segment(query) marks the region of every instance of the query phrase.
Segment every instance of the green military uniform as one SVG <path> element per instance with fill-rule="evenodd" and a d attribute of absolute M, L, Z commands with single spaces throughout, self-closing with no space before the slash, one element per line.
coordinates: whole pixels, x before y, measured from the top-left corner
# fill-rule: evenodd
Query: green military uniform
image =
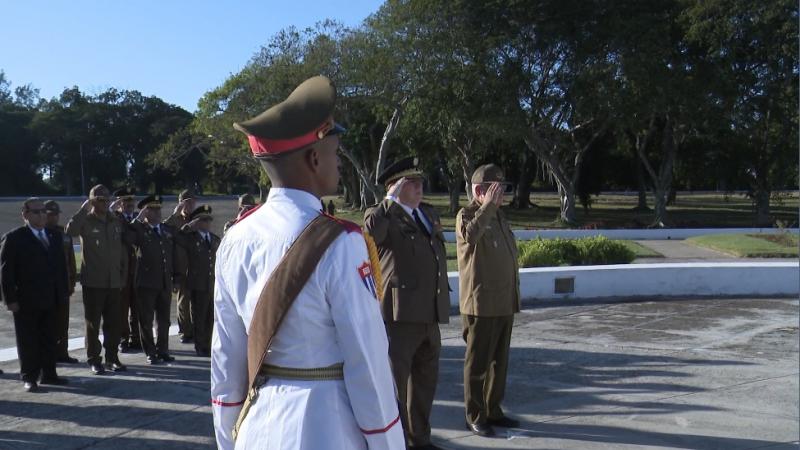
<path fill-rule="evenodd" d="M 421 226 L 396 200 L 387 199 L 366 211 L 365 228 L 375 241 L 380 259 L 383 284 L 383 296 L 380 301 L 389 340 L 389 351 L 407 443 L 410 447 L 430 445 L 430 417 L 438 376 L 438 363 L 441 345 L 438 323 L 449 322 L 449 287 L 447 277 L 445 248 L 440 219 L 433 206 L 423 203 L 417 208 L 424 218 Z M 421 173 L 416 168 L 416 161 L 409 158 L 391 165 L 381 176 L 381 181 L 388 184 L 402 177 L 420 177 Z"/>
<path fill-rule="evenodd" d="M 186 254 L 186 267 L 177 267 L 175 272 L 186 273 L 186 293 L 191 303 L 191 309 L 195 350 L 199 356 L 210 356 L 213 319 L 214 268 L 216 252 L 221 240 L 214 233 L 193 230 L 185 225 L 175 236 L 176 249 L 181 248 Z M 190 221 L 196 218 L 206 218 L 210 219 L 211 207 L 207 205 L 201 205 L 190 215 Z"/>
<path fill-rule="evenodd" d="M 140 338 L 148 363 L 156 363 L 164 360 L 169 361 L 173 359 L 169 354 L 169 331 L 174 268 L 173 252 L 174 248 L 174 231 L 169 225 L 161 224 L 154 226 L 136 220 L 129 225 L 133 235 L 132 241 L 137 250 L 136 297 L 138 305 Z M 149 196 L 139 202 L 139 209 L 146 207 L 160 207 L 160 196 Z M 157 335 L 154 341 L 152 330 L 154 317 L 156 321 Z"/>
<path fill-rule="evenodd" d="M 463 337 L 466 343 L 464 374 L 464 388 L 466 419 L 469 424 L 496 424 L 504 418 L 500 404 L 504 396 L 511 334 L 513 323 L 513 314 L 520 310 L 519 280 L 516 241 L 508 223 L 496 204 L 490 201 L 481 204 L 474 200 L 468 206 L 460 210 L 456 219 L 456 235 L 459 272 L 459 305 L 462 316 Z M 502 172 L 496 165 L 485 165 L 478 169 L 472 179 L 473 184 L 503 181 Z"/>
<path fill-rule="evenodd" d="M 188 341 L 193 339 L 193 329 L 191 307 L 191 301 L 186 284 L 186 272 L 176 272 L 175 284 L 177 285 L 177 317 L 179 332 L 182 341 Z M 163 222 L 175 230 L 179 230 L 190 221 L 188 214 L 192 212 L 187 210 L 187 215 L 183 215 L 179 213 L 174 213 Z M 176 267 L 187 268 L 187 254 L 183 248 L 177 247 L 174 253 Z M 188 190 L 184 190 L 179 195 L 178 201 L 181 202 L 185 200 L 194 198 L 193 194 Z"/>
<path fill-rule="evenodd" d="M 125 244 L 125 251 L 127 256 L 128 266 L 125 277 L 125 285 L 121 291 L 120 316 L 120 350 L 124 352 L 130 349 L 137 349 L 141 347 L 139 332 L 139 325 L 137 309 L 137 303 L 135 297 L 136 288 L 135 284 L 136 262 L 136 250 L 134 246 L 127 242 Z M 128 198 L 133 199 L 134 195 L 133 191 L 127 188 L 121 188 L 114 192 L 112 195 L 118 199 L 124 199 Z M 118 211 L 114 213 L 123 223 L 128 224 L 136 217 L 135 213 L 127 214 Z"/>
<path fill-rule="evenodd" d="M 102 217 L 81 208 L 71 219 L 66 226 L 66 234 L 75 237 L 80 237 L 83 256 L 80 274 L 80 281 L 82 285 L 86 334 L 87 361 L 93 368 L 101 364 L 99 335 L 101 318 L 104 339 L 102 346 L 105 350 L 105 360 L 109 364 L 118 362 L 120 292 L 125 282 L 125 274 L 127 270 L 127 261 L 123 244 L 124 224 L 114 215 L 109 213 Z"/>

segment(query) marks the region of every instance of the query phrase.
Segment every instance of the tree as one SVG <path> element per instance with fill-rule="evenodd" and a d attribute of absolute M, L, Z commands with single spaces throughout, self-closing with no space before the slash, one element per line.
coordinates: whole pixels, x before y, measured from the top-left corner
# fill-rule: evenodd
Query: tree
<path fill-rule="evenodd" d="M 723 142 L 729 142 L 725 158 L 734 166 L 725 177 L 730 180 L 744 180 L 755 203 L 755 223 L 760 226 L 770 226 L 770 198 L 774 188 L 797 188 L 798 98 L 798 5 L 795 1 L 779 0 L 766 2 L 726 0 L 704 1 L 687 1 L 682 20 L 687 29 L 687 41 L 704 49 L 704 58 L 713 66 L 715 82 L 709 100 L 722 106 L 725 121 Z"/>

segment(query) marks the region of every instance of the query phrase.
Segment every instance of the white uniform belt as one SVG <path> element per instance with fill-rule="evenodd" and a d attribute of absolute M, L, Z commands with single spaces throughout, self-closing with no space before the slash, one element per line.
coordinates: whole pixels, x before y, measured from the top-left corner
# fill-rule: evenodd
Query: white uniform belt
<path fill-rule="evenodd" d="M 317 368 L 290 368 L 277 366 L 266 364 L 261 365 L 260 374 L 266 376 L 267 378 L 272 377 L 285 379 L 313 381 L 334 380 L 343 380 L 343 363 L 338 363 L 327 367 Z"/>

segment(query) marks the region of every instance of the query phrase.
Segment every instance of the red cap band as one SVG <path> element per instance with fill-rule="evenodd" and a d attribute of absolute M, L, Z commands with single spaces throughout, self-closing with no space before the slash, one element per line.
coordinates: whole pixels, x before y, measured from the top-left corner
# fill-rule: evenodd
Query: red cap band
<path fill-rule="evenodd" d="M 248 139 L 253 156 L 273 155 L 302 148 L 324 138 L 328 131 L 332 129 L 334 125 L 332 120 L 326 120 L 322 125 L 308 133 L 291 139 L 271 139 L 248 135 Z"/>

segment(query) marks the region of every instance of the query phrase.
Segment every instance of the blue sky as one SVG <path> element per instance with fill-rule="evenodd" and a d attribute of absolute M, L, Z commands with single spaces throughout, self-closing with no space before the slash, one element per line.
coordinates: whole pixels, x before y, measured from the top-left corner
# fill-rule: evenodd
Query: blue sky
<path fill-rule="evenodd" d="M 238 72 L 256 51 L 278 31 L 289 26 L 304 28 L 326 18 L 335 19 L 349 26 L 355 26 L 378 9 L 383 2 L 379 0 L 355 0 L 337 1 L 295 0 L 245 1 L 177 0 L 105 1 L 95 0 L 51 1 L 22 0 L 4 2 L 0 22 L 0 67 L 13 87 L 29 83 L 40 90 L 40 95 L 45 98 L 56 96 L 66 87 L 76 85 L 83 91 L 94 95 L 111 87 L 140 90 L 144 95 L 154 95 L 192 111 L 196 109 L 197 100 L 207 91 L 221 84 L 230 74 Z"/>

